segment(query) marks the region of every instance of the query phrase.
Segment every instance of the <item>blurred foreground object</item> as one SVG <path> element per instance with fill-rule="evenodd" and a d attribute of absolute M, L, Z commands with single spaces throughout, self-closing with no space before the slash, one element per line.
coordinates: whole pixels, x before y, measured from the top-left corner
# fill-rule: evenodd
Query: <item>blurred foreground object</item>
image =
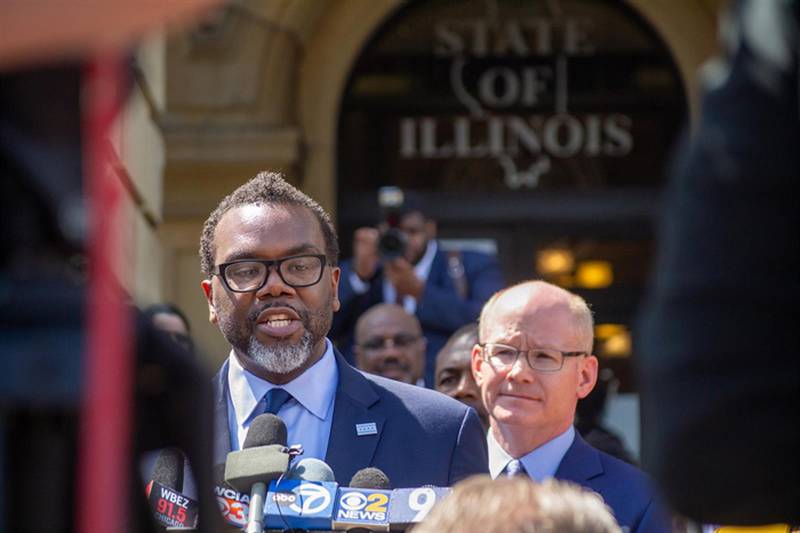
<path fill-rule="evenodd" d="M 12 2 L 3 6 L 0 37 L 0 175 L 6 191 L 1 202 L 3 256 L 0 260 L 0 356 L 5 364 L 0 384 L 0 478 L 5 489 L 0 510 L 0 531 L 151 531 L 153 526 L 134 478 L 134 459 L 142 449 L 180 444 L 197 468 L 203 506 L 214 509 L 210 488 L 210 412 L 208 379 L 172 342 L 163 343 L 132 309 L 113 268 L 119 257 L 122 185 L 111 169 L 115 154 L 107 136 L 129 88 L 131 66 L 122 47 L 132 47 L 134 39 L 186 15 L 211 3 L 205 0 L 153 2 Z M 209 511 L 206 525 L 211 531 L 215 513 Z"/>
<path fill-rule="evenodd" d="M 797 350 L 800 285 L 800 215 L 796 206 L 800 165 L 800 120 L 798 75 L 800 2 L 755 0 L 736 3 L 724 32 L 728 49 L 728 61 L 706 68 L 707 87 L 700 124 L 689 144 L 680 151 L 662 225 L 658 270 L 641 325 L 643 413 L 643 458 L 676 509 L 694 519 L 707 523 L 737 524 L 800 523 L 800 423 L 800 361 Z"/>
<path fill-rule="evenodd" d="M 542 483 L 536 483 L 526 477 L 492 479 L 488 476 L 474 476 L 457 484 L 450 495 L 433 509 L 423 522 L 414 528 L 414 533 L 618 533 L 622 530 L 615 521 L 609 508 L 598 494 L 572 483 L 550 479 Z"/>
<path fill-rule="evenodd" d="M 0 20 L 0 70 L 4 70 L 41 63 L 52 63 L 86 57 L 91 53 L 118 51 L 133 47 L 146 33 L 160 30 L 169 25 L 188 22 L 221 3 L 221 0 L 140 0 L 82 0 L 78 2 L 65 2 L 61 0 L 14 0 L 3 3 L 3 14 Z"/>

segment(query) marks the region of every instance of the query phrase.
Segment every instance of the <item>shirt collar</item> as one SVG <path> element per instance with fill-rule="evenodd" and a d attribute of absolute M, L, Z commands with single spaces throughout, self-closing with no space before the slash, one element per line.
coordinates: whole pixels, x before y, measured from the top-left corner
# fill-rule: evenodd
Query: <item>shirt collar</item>
<path fill-rule="evenodd" d="M 419 279 L 427 280 L 429 274 L 438 248 L 437 243 L 435 239 L 429 239 L 426 250 L 419 262 L 414 267 L 415 273 Z"/>
<path fill-rule="evenodd" d="M 575 429 L 571 424 L 566 431 L 523 456 L 519 458 L 529 476 L 538 482 L 554 476 L 563 458 L 575 439 Z M 487 440 L 489 455 L 489 467 L 492 478 L 498 477 L 513 458 L 496 441 L 490 428 L 487 434 Z"/>
<path fill-rule="evenodd" d="M 297 402 L 322 421 L 326 419 L 331 404 L 334 400 L 338 379 L 338 372 L 331 342 L 326 338 L 326 349 L 321 359 L 292 381 L 280 386 L 275 385 L 254 375 L 243 368 L 232 350 L 229 356 L 228 384 L 237 422 L 241 426 L 252 414 L 259 400 L 272 388 L 284 388 L 294 397 L 286 405 Z"/>

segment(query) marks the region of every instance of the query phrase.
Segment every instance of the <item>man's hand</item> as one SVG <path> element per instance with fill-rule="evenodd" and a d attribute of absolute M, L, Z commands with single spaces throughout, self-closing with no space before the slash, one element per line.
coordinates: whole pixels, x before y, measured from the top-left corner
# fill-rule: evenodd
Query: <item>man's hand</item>
<path fill-rule="evenodd" d="M 353 249 L 354 256 L 353 261 L 354 270 L 362 281 L 369 281 L 374 275 L 379 262 L 378 248 L 379 232 L 376 228 L 363 227 L 356 230 L 354 234 Z"/>
<path fill-rule="evenodd" d="M 387 278 L 397 291 L 398 296 L 411 296 L 417 300 L 421 298 L 424 288 L 424 282 L 417 277 L 413 267 L 405 258 L 397 258 L 385 264 L 385 274 Z"/>

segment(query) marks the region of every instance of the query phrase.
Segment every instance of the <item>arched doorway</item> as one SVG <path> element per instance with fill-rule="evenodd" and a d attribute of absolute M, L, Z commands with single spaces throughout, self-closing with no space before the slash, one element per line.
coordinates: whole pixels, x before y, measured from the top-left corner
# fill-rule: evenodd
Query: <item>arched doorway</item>
<path fill-rule="evenodd" d="M 655 212 L 671 146 L 690 115 L 685 83 L 666 43 L 639 13 L 620 0 L 562 0 L 549 2 L 420 0 L 402 6 L 377 29 L 353 65 L 341 102 L 337 147 L 338 215 L 344 255 L 348 255 L 350 236 L 356 227 L 378 222 L 377 189 L 387 184 L 419 192 L 434 206 L 442 238 L 481 244 L 496 249 L 509 282 L 542 277 L 583 295 L 593 306 L 598 324 L 596 352 L 621 380 L 622 391 L 634 391 L 630 327 L 650 266 Z"/>

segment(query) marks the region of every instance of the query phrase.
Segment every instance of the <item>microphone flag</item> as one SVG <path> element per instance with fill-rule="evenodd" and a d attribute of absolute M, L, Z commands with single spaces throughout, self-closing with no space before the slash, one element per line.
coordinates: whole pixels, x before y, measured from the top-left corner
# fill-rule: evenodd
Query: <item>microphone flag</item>
<path fill-rule="evenodd" d="M 174 490 L 155 481 L 150 481 L 146 487 L 146 494 L 155 518 L 162 526 L 170 528 L 196 528 L 199 511 L 199 503 L 192 499 Z"/>

